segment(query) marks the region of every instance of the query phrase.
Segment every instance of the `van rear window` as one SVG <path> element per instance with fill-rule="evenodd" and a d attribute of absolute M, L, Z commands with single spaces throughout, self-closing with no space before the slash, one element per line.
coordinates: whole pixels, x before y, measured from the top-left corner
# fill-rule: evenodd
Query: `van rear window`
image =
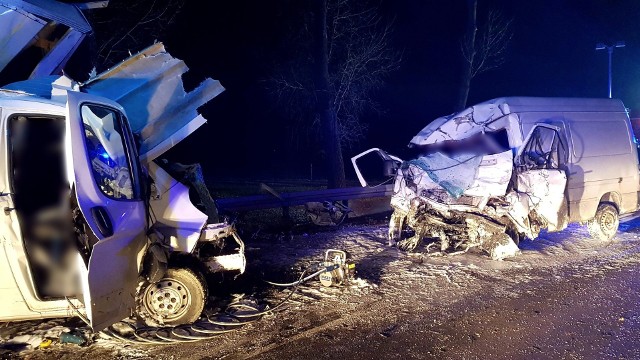
<path fill-rule="evenodd" d="M 581 121 L 579 122 L 570 122 L 571 137 L 573 145 L 573 155 L 576 160 L 586 157 L 588 157 L 627 154 L 631 152 L 631 142 L 628 128 L 626 123 L 622 121 Z"/>

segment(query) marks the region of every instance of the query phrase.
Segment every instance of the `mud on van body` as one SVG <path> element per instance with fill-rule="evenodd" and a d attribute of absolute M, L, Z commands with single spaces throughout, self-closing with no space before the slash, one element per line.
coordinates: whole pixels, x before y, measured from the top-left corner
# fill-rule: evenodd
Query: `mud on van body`
<path fill-rule="evenodd" d="M 394 211 L 390 221 L 389 242 L 407 250 L 415 249 L 424 239 L 437 239 L 442 250 L 467 250 L 477 246 L 486 251 L 494 260 L 517 254 L 519 240 L 524 237 L 535 239 L 543 228 L 551 232 L 564 230 L 570 222 L 586 223 L 591 235 L 598 239 L 611 239 L 617 231 L 619 215 L 637 210 L 639 181 L 637 148 L 626 109 L 621 101 L 612 99 L 546 98 L 512 97 L 490 100 L 452 115 L 436 119 L 417 134 L 408 145 L 416 153 L 412 160 L 402 161 L 379 150 L 375 150 L 395 172 L 395 184 L 391 204 Z M 368 151 L 351 158 L 362 185 L 367 185 L 356 162 Z"/>

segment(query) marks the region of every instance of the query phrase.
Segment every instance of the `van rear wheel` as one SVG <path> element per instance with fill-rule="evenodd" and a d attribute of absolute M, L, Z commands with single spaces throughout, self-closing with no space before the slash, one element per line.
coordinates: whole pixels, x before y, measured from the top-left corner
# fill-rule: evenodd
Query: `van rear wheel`
<path fill-rule="evenodd" d="M 137 317 L 149 326 L 168 325 L 172 326 L 193 323 L 199 318 L 204 308 L 206 300 L 206 289 L 202 276 L 189 269 L 183 268 L 170 268 L 158 282 L 152 283 L 146 282 L 139 288 L 137 296 Z"/>
<path fill-rule="evenodd" d="M 598 207 L 595 217 L 587 222 L 587 227 L 590 234 L 594 239 L 601 240 L 611 240 L 615 235 L 618 229 L 619 223 L 619 218 L 617 209 L 613 204 L 607 203 L 601 203 Z"/>

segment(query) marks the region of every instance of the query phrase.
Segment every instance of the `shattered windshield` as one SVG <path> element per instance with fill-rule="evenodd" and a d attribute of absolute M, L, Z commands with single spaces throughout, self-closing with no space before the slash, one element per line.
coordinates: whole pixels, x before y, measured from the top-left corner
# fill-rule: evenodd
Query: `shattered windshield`
<path fill-rule="evenodd" d="M 413 148 L 419 153 L 412 159 L 403 164 L 404 170 L 408 170 L 408 166 L 413 165 L 425 171 L 432 181 L 438 184 L 452 196 L 457 199 L 461 197 L 465 190 L 469 189 L 476 180 L 478 171 L 484 156 L 499 154 L 510 151 L 506 129 L 493 132 L 479 133 L 461 140 L 450 140 Z"/>

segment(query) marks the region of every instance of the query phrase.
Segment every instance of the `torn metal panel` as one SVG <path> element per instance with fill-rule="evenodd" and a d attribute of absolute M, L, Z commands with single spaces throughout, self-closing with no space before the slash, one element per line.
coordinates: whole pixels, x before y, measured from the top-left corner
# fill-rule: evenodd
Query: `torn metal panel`
<path fill-rule="evenodd" d="M 156 158 L 185 138 L 207 121 L 197 112 L 198 108 L 225 90 L 217 80 L 207 79 L 189 93 L 185 91 L 181 77 L 188 69 L 184 62 L 171 56 L 165 49 L 162 43 L 157 43 L 124 61 L 115 67 L 92 78 L 82 85 L 82 91 L 98 95 L 117 101 L 125 108 L 133 131 L 141 136 L 142 144 L 139 155 L 142 161 L 149 162 Z"/>
<path fill-rule="evenodd" d="M 83 34 L 70 28 L 66 33 L 46 55 L 36 66 L 30 76 L 31 79 L 50 75 L 51 74 L 57 74 L 61 73 L 63 68 L 75 51 L 80 45 L 84 38 Z"/>
<path fill-rule="evenodd" d="M 174 178 L 195 191 L 197 194 L 197 199 L 193 199 L 193 201 L 201 205 L 203 209 L 202 210 L 208 217 L 208 222 L 213 223 L 219 222 L 218 210 L 214 201 L 206 185 L 201 165 L 197 163 L 193 164 L 183 164 L 175 162 L 170 162 L 165 159 L 163 159 L 157 163 L 162 164 L 167 172 Z"/>
<path fill-rule="evenodd" d="M 207 215 L 198 210 L 192 203 L 189 198 L 189 188 L 172 178 L 169 174 L 156 164 L 151 162 L 148 166 L 150 176 L 154 179 L 153 190 L 149 205 L 154 216 L 154 227 L 165 236 L 172 250 L 191 253 L 201 237 L 201 232 L 207 221 Z"/>
<path fill-rule="evenodd" d="M 564 194 L 567 183 L 567 177 L 563 171 L 542 169 L 543 170 L 529 171 L 519 174 L 517 180 L 518 191 L 526 194 L 528 198 L 529 211 L 535 210 L 540 217 L 545 221 L 545 227 L 552 231 L 557 231 L 566 228 L 568 220 L 566 216 L 562 216 L 563 212 L 561 207 L 566 206 L 566 201 Z"/>
<path fill-rule="evenodd" d="M 90 33 L 92 29 L 82 12 L 74 5 L 57 1 L 43 0 L 0 0 L 0 4 L 9 8 L 18 9 L 29 14 L 63 24 L 75 29 L 82 33 Z"/>
<path fill-rule="evenodd" d="M 246 257 L 242 254 L 237 254 L 223 255 L 210 258 L 210 260 L 204 262 L 207 267 L 211 272 L 231 271 L 239 271 L 240 273 L 244 273 L 246 266 Z"/>
<path fill-rule="evenodd" d="M 9 62 L 24 48 L 28 45 L 40 30 L 46 25 L 46 21 L 30 15 L 6 4 L 0 1 L 0 50 L 0 71 L 4 69 Z"/>
<path fill-rule="evenodd" d="M 96 9 L 105 8 L 109 5 L 109 0 L 104 0 L 100 1 L 90 1 L 82 3 L 78 3 L 74 4 L 78 9 L 83 10 L 91 10 Z"/>
<path fill-rule="evenodd" d="M 513 155 L 511 150 L 496 154 L 483 156 L 479 165 L 473 182 L 469 188 L 464 191 L 464 195 L 483 197 L 491 197 L 504 195 L 511 179 L 513 168 Z"/>
<path fill-rule="evenodd" d="M 495 223 L 485 218 L 478 216 L 468 216 L 464 219 L 467 225 L 467 234 L 469 238 L 469 243 L 466 247 L 477 246 L 489 254 L 493 260 L 501 260 L 507 257 L 515 256 L 519 253 L 519 249 L 513 240 L 505 232 L 507 226 Z"/>
<path fill-rule="evenodd" d="M 25 77 L 34 78 L 55 74 L 61 74 L 65 65 L 80 44 L 93 29 L 77 6 L 56 1 L 34 0 L 0 0 L 0 63 L 0 72 L 4 69 L 13 61 L 26 51 L 32 49 L 38 49 L 44 56 L 37 60 L 34 70 L 29 69 Z M 66 28 L 66 32 L 62 37 L 55 39 L 50 39 L 50 34 L 62 27 Z"/>

